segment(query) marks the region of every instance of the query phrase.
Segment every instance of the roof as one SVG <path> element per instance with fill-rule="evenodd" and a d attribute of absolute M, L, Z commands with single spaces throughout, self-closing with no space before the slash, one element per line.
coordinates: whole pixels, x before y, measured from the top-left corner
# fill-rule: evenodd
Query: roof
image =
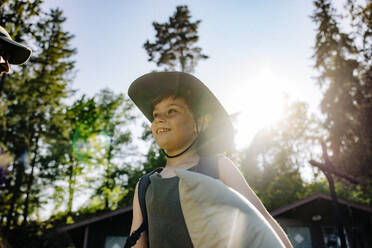
<path fill-rule="evenodd" d="M 291 210 L 297 208 L 317 199 L 322 199 L 330 201 L 332 201 L 331 197 L 325 194 L 321 193 L 317 193 L 317 194 L 312 195 L 304 199 L 299 200 L 275 210 L 270 213 L 273 217 L 275 217 Z M 361 210 L 370 213 L 372 213 L 372 208 L 371 208 L 367 206 L 356 203 L 351 201 L 345 200 L 338 198 L 338 203 L 341 204 Z"/>
<path fill-rule="evenodd" d="M 84 226 L 103 220 L 108 218 L 112 217 L 132 211 L 132 206 L 128 206 L 119 209 L 101 214 L 100 215 L 89 218 L 86 219 L 73 224 L 68 225 L 58 228 L 58 232 L 63 232 L 78 228 Z"/>

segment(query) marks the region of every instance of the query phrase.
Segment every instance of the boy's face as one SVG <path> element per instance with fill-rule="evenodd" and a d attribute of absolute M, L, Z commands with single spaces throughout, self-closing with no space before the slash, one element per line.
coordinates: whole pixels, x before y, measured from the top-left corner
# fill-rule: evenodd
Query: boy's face
<path fill-rule="evenodd" d="M 195 121 L 192 113 L 185 100 L 182 98 L 167 97 L 165 98 L 155 105 L 153 112 L 152 133 L 155 139 L 156 143 L 170 155 L 180 152 L 193 142 L 196 137 L 197 133 Z"/>

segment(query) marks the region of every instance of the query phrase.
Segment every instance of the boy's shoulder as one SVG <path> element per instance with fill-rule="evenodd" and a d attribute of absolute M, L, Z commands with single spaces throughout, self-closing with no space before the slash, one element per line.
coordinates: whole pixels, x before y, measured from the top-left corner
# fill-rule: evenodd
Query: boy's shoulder
<path fill-rule="evenodd" d="M 235 164 L 231 159 L 224 155 L 218 155 L 217 157 L 218 165 L 219 167 L 223 166 L 221 167 L 228 167 L 235 166 Z"/>

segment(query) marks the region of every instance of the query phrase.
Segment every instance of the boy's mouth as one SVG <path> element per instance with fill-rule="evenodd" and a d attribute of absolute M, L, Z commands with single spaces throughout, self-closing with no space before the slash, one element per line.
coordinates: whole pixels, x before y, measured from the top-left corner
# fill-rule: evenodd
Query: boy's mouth
<path fill-rule="evenodd" d="M 156 131 L 157 134 L 164 133 L 169 131 L 172 129 L 166 128 L 158 128 Z"/>

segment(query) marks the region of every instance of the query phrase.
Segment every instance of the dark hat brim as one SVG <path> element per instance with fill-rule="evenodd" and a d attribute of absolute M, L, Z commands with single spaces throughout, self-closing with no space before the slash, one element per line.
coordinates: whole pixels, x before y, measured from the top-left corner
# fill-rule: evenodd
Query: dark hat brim
<path fill-rule="evenodd" d="M 170 95 L 168 94 L 180 95 L 195 105 L 201 115 L 209 115 L 211 120 L 208 129 L 208 136 L 220 136 L 229 137 L 228 140 L 232 140 L 234 133 L 232 123 L 228 114 L 217 98 L 215 96 L 202 82 L 191 74 L 180 72 L 153 72 L 144 75 L 133 81 L 128 90 L 128 94 L 135 104 L 151 123 L 153 120 L 153 106 L 154 100 L 163 95 Z"/>
<path fill-rule="evenodd" d="M 17 65 L 24 64 L 28 60 L 32 53 L 31 49 L 23 45 L 8 38 L 4 36 L 0 36 L 0 40 L 2 41 L 6 48 L 9 55 L 9 58 L 8 63 Z"/>

